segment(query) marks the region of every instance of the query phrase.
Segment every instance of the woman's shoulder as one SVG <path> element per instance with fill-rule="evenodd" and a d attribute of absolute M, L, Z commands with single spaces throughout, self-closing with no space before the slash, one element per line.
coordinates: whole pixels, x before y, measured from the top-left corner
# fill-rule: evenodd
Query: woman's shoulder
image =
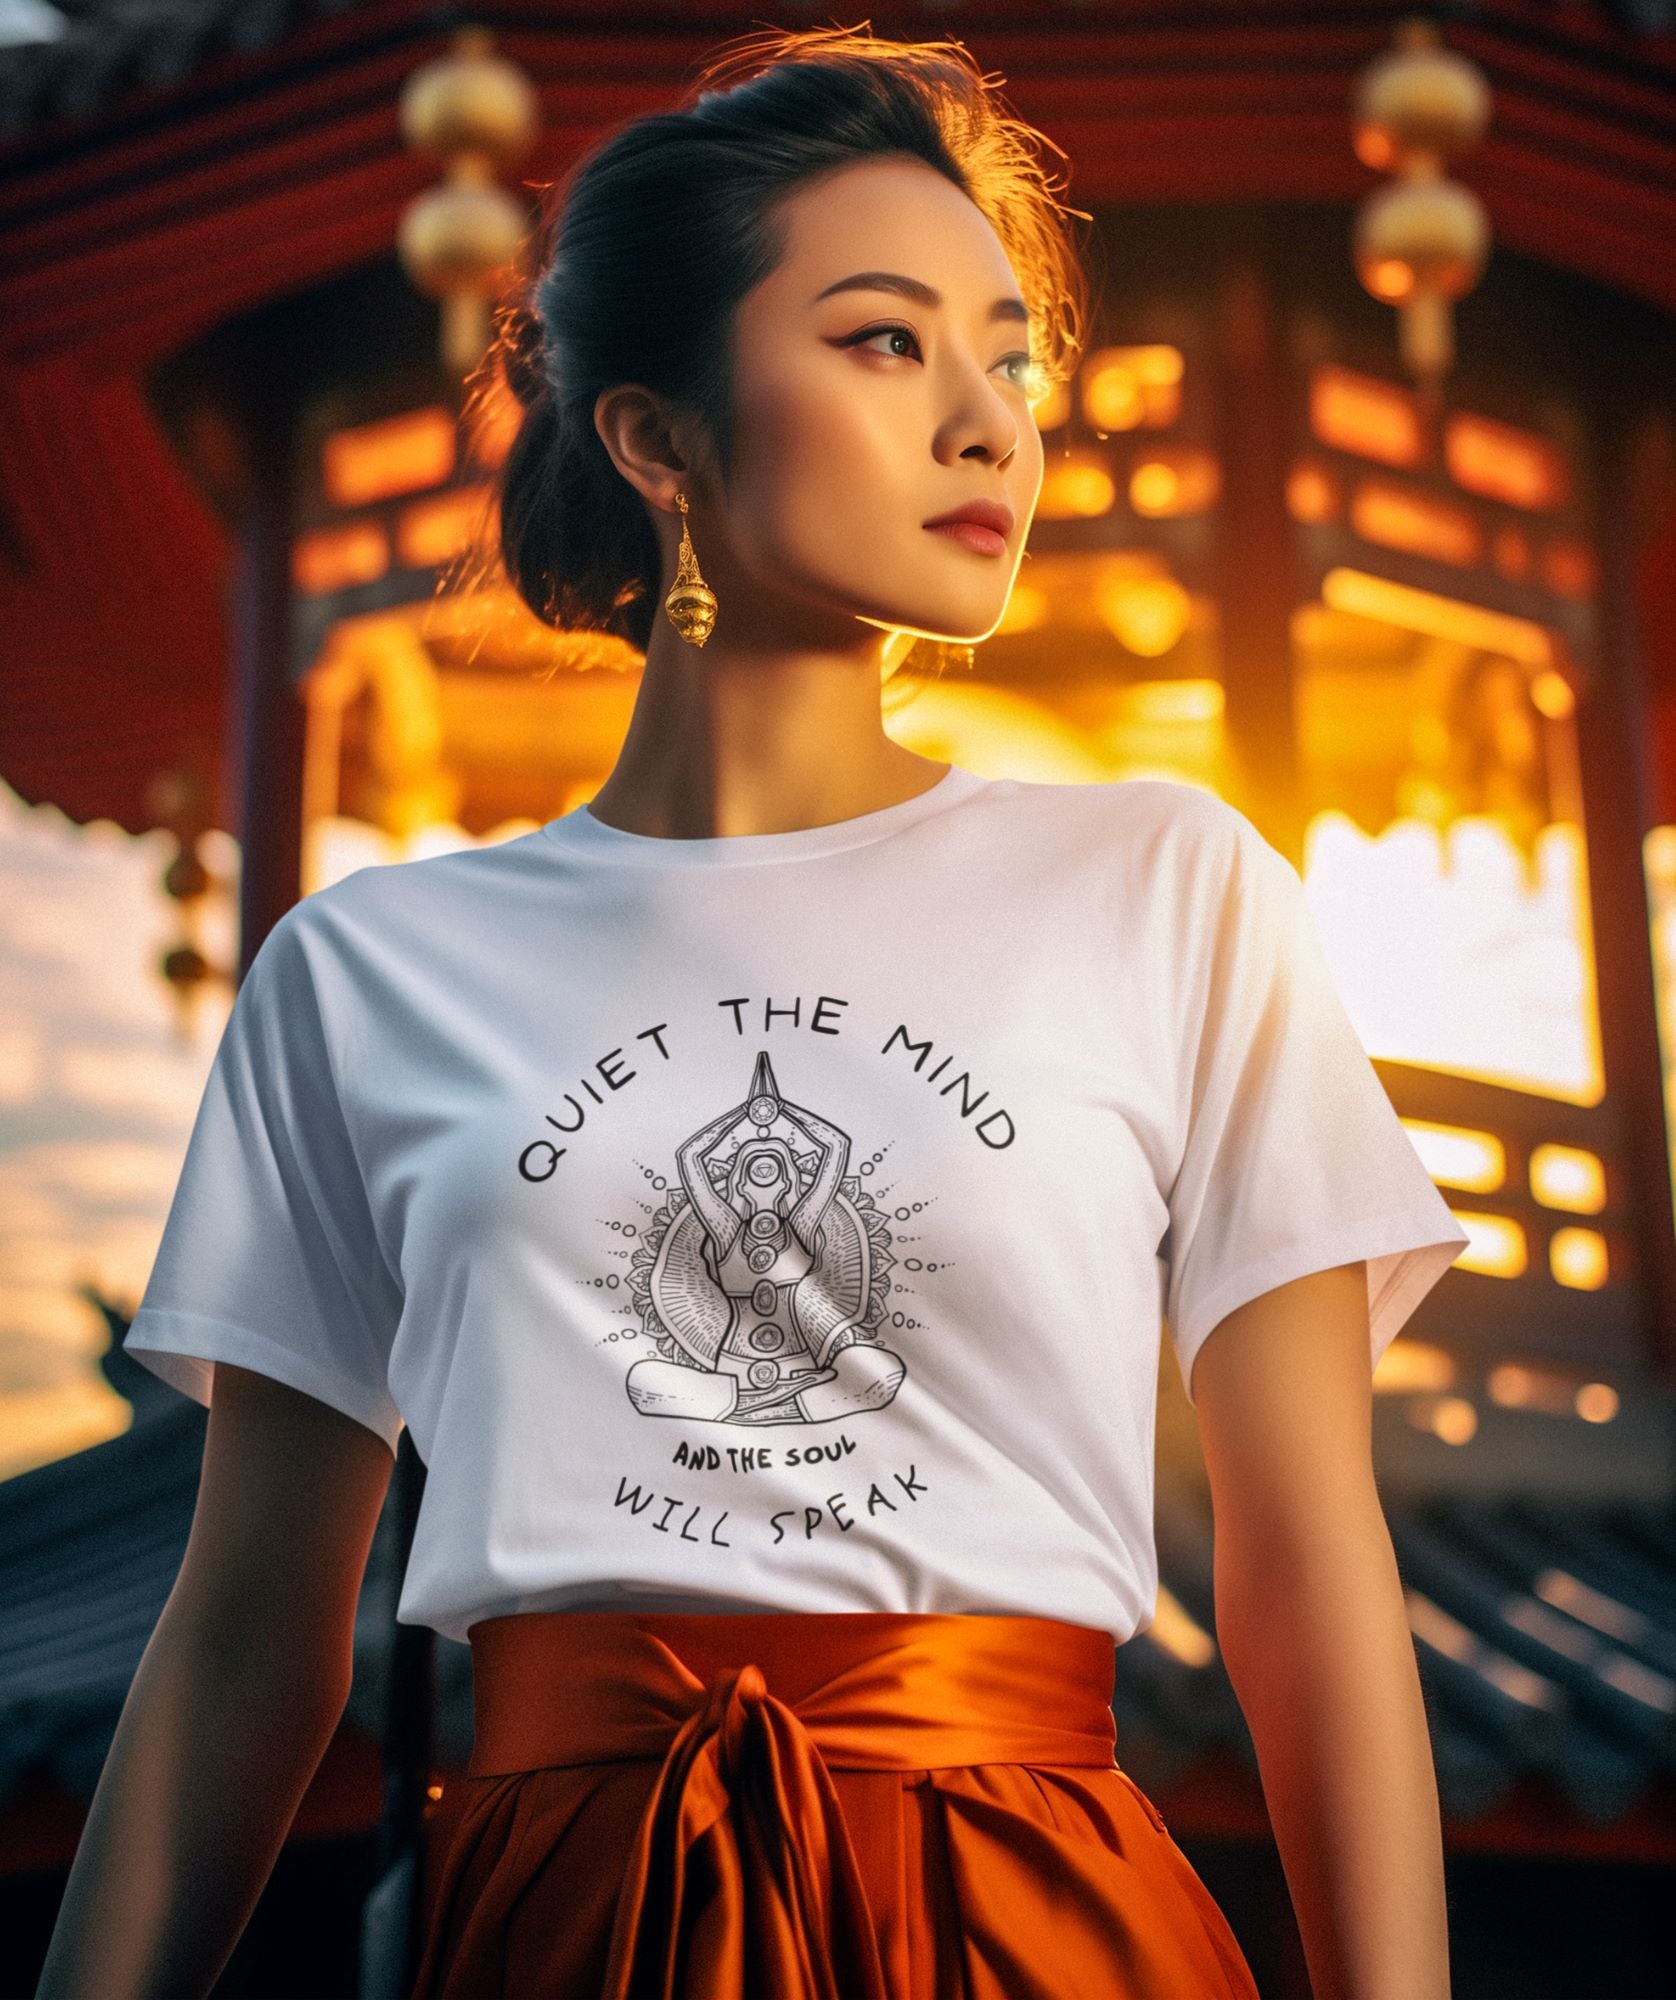
<path fill-rule="evenodd" d="M 329 928 L 337 920 L 358 920 L 425 911 L 460 897 L 477 897 L 526 881 L 541 859 L 542 828 L 504 839 L 393 860 L 377 860 L 356 865 L 302 897 L 286 915 L 302 926 Z"/>
<path fill-rule="evenodd" d="M 385 968 L 433 955 L 438 938 L 468 940 L 486 930 L 498 930 L 507 912 L 505 900 L 529 882 L 537 857 L 531 850 L 539 835 L 522 835 L 503 842 L 354 867 L 302 896 L 269 928 L 257 957 L 265 976 L 310 978 L 318 985 L 321 975 L 376 962 Z"/>
<path fill-rule="evenodd" d="M 1005 788 L 1015 816 L 1035 823 L 1045 839 L 1058 835 L 1080 851 L 1100 857 L 1135 858 L 1155 880 L 1160 870 L 1184 865 L 1196 876 L 1206 867 L 1224 873 L 1250 848 L 1270 846 L 1245 814 L 1209 788 L 1181 779 L 1150 775 L 1069 783 L 1019 779 Z"/>

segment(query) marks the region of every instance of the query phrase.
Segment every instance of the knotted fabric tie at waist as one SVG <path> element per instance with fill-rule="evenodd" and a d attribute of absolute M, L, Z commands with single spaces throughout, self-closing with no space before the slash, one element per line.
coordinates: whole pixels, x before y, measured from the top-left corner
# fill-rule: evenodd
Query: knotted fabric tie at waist
<path fill-rule="evenodd" d="M 830 1770 L 906 1771 L 985 1764 L 1114 1766 L 1114 1641 L 1106 1631 L 1029 1616 L 871 1613 L 724 1618 L 700 1614 L 560 1612 L 509 1614 L 472 1625 L 475 1729 L 470 1775 L 491 1776 L 552 1766 L 658 1758 L 662 1763 L 641 1821 L 618 1901 L 602 2000 L 677 2000 L 691 1956 L 721 1971 L 706 2000 L 763 1992 L 782 2000 L 887 2000 L 878 1942 Z"/>

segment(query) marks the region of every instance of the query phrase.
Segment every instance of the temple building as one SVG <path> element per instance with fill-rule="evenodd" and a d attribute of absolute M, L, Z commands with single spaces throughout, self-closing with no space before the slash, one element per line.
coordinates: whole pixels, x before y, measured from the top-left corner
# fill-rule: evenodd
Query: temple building
<path fill-rule="evenodd" d="M 1373 1440 L 1431 1715 L 1459 1931 L 1456 1992 L 1649 1997 L 1676 1941 L 1640 1884 L 1676 1856 L 1676 10 L 1665 0 L 1485 0 L 1425 8 L 955 0 L 872 16 L 878 34 L 960 37 L 1065 153 L 1066 200 L 1088 213 L 1094 314 L 1076 373 L 1038 412 L 1048 466 L 1028 553 L 1002 627 L 955 670 L 917 646 L 884 688 L 885 726 L 904 746 L 983 774 L 1075 783 L 1164 775 L 1229 798 L 1297 865 L 1346 1006 L 1398 1114 L 1471 1241 L 1380 1362 Z M 140 973 L 207 1045 L 267 928 L 297 899 L 359 867 L 522 834 L 592 797 L 624 738 L 641 660 L 626 641 L 542 627 L 502 585 L 454 586 L 516 412 L 466 381 L 481 318 L 414 217 L 456 164 L 417 142 L 409 83 L 425 66 L 462 100 L 520 77 L 534 117 L 500 164 L 501 198 L 553 178 L 608 126 L 669 102 L 702 52 L 749 23 L 713 3 L 418 8 L 402 0 L 77 0 L 18 0 L 0 57 L 0 768 L 35 856 L 86 837 L 163 842 L 177 933 Z M 0 1938 L 0 1972 L 33 1969 L 123 1695 L 181 1561 L 206 1416 L 113 1350 L 136 1298 L 94 1281 L 78 1299 L 102 1429 L 20 1451 L 0 1489 Z M 1166 1352 L 1159 1379 L 1159 1614 L 1118 1656 L 1119 1750 L 1229 1914 L 1266 1995 L 1308 1994 L 1250 1744 L 1214 1639 L 1208 1493 L 1191 1410 Z M 421 1696 L 434 1716 L 425 1784 L 440 1799 L 470 1745 L 469 1658 L 445 1640 L 419 1665 L 392 1650 L 409 1469 L 393 1487 L 364 1587 L 352 1702 L 232 1973 L 255 1995 L 279 1962 L 306 1988 L 354 1957 L 384 1798 L 381 1754 Z M 19 1133 L 52 1128 L 28 1066 L 0 1057 Z M 1562 1862 L 1570 1888 L 1529 1896 L 1536 1869 Z M 779 4 L 777 26 L 826 23 L 826 10 Z M 0 1272 L 32 1266 L 0 1224 Z M 220 892 L 228 925 L 193 922 Z"/>

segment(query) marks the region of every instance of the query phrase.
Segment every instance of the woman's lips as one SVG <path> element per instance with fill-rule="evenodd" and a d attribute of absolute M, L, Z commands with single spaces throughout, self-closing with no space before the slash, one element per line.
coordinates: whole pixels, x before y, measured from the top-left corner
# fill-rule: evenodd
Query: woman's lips
<path fill-rule="evenodd" d="M 973 522 L 954 522 L 933 527 L 927 531 L 955 539 L 974 552 L 986 556 L 1000 556 L 1006 554 L 1007 544 L 1005 537 L 992 529 Z"/>

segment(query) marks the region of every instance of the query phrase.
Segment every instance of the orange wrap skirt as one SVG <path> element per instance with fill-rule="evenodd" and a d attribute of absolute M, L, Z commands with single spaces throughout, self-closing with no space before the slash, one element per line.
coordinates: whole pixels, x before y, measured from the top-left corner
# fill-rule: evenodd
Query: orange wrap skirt
<path fill-rule="evenodd" d="M 1032 1616 L 869 1613 L 671 1614 L 559 1612 L 498 1616 L 472 1625 L 475 1737 L 469 1766 L 430 1827 L 423 1954 L 411 2000 L 929 2000 L 1257 2000 L 1257 1987 L 1223 1914 L 1146 1796 L 1115 1761 L 1113 1639 L 1104 1631 Z"/>

